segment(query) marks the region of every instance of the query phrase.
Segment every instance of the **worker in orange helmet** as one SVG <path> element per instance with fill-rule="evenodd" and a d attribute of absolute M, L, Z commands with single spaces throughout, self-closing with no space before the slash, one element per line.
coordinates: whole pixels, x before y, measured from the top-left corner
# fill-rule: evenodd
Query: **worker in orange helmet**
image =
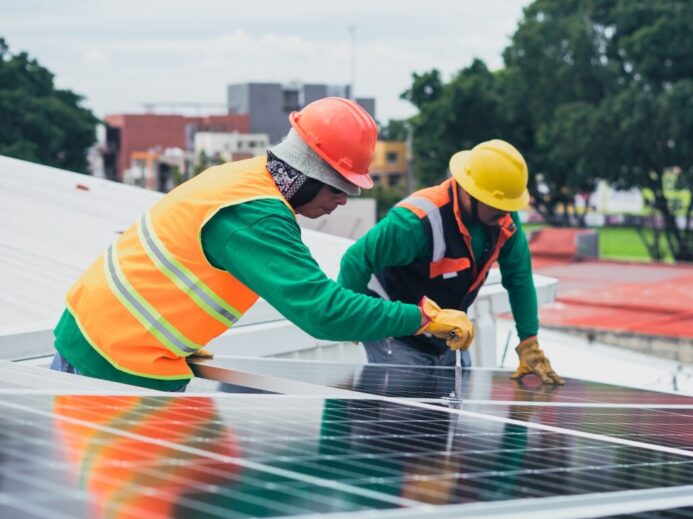
<path fill-rule="evenodd" d="M 309 334 L 321 339 L 367 341 L 390 336 L 429 333 L 449 341 L 451 345 L 463 345 L 472 340 L 473 328 L 464 312 L 440 309 L 434 302 L 423 297 L 419 305 L 385 301 L 353 292 L 330 280 L 320 269 L 302 240 L 295 214 L 315 218 L 328 214 L 347 202 L 347 197 L 373 185 L 368 173 L 377 137 L 377 126 L 369 114 L 352 100 L 325 97 L 290 115 L 291 129 L 284 141 L 270 149 L 266 156 L 215 166 L 177 187 L 154 205 L 89 267 L 67 294 L 65 310 L 55 330 L 54 369 L 161 390 L 183 391 L 192 376 L 185 357 L 208 354 L 202 347 L 234 324 L 261 297 Z"/>
<path fill-rule="evenodd" d="M 516 211 L 525 208 L 529 203 L 527 166 L 520 152 L 509 143 L 496 139 L 456 153 L 450 159 L 449 167 L 452 177 L 438 185 L 415 192 L 390 211 L 385 218 L 346 251 L 341 263 L 339 282 L 356 292 L 379 296 L 387 300 L 411 303 L 426 294 L 444 306 L 466 311 L 475 299 L 493 264 L 498 260 L 504 287 L 508 290 L 511 307 L 521 342 L 516 349 L 520 364 L 512 378 L 519 380 L 529 374 L 535 374 L 546 384 L 563 384 L 538 344 L 537 299 L 533 281 L 529 248 Z M 436 337 L 413 334 L 364 343 L 369 362 L 381 363 L 437 365 L 455 365 L 455 357 L 449 348 Z M 461 357 L 465 366 L 471 363 L 469 353 L 465 350 Z"/>

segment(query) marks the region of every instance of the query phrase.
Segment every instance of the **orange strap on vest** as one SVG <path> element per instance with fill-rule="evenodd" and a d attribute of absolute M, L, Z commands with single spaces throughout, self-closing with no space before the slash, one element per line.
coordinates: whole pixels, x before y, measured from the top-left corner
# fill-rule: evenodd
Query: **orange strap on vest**
<path fill-rule="evenodd" d="M 460 212 L 457 185 L 454 179 L 449 179 L 435 186 L 417 191 L 398 204 L 398 206 L 407 208 L 421 219 L 427 218 L 431 228 L 432 240 L 432 254 L 430 268 L 430 277 L 433 278 L 448 272 L 454 272 L 473 265 L 476 271 L 478 267 L 474 260 L 470 234 L 462 220 Z M 444 205 L 453 204 L 457 226 L 465 241 L 470 258 L 445 258 L 446 248 L 446 239 L 440 210 Z M 500 223 L 500 235 L 491 256 L 476 274 L 468 292 L 473 292 L 485 280 L 489 270 L 498 257 L 503 244 L 515 233 L 514 224 L 511 215 L 507 214 Z"/>

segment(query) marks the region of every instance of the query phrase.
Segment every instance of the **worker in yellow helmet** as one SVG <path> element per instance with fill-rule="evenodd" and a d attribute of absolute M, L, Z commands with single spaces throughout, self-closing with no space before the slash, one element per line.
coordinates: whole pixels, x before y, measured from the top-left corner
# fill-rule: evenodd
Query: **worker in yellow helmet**
<path fill-rule="evenodd" d="M 349 248 L 342 259 L 339 282 L 347 288 L 393 301 L 414 302 L 426 294 L 444 307 L 465 311 L 472 304 L 494 263 L 499 262 L 503 285 L 508 291 L 512 310 L 521 343 L 516 347 L 521 364 L 511 378 L 520 379 L 531 372 L 549 384 L 564 384 L 563 380 L 555 373 L 537 341 L 538 324 L 536 292 L 533 283 L 530 252 L 516 212 L 529 204 L 527 165 L 519 151 L 507 142 L 498 139 L 480 143 L 471 150 L 460 151 L 451 157 L 449 167 L 452 177 L 438 185 L 417 191 L 399 203 L 375 227 Z M 425 335 L 411 335 L 363 342 L 369 362 L 401 364 L 454 365 L 455 355 L 438 338 Z M 471 365 L 470 356 L 464 347 L 463 365 Z"/>

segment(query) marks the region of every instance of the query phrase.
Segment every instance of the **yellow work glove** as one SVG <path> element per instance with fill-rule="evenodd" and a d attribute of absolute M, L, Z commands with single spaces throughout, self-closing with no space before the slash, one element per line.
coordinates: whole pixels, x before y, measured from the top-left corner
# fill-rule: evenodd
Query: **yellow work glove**
<path fill-rule="evenodd" d="M 424 296 L 418 304 L 424 316 L 428 321 L 418 330 L 416 334 L 428 333 L 438 338 L 446 340 L 447 346 L 453 350 L 460 350 L 464 351 L 469 348 L 474 337 L 474 328 L 466 313 L 458 310 L 448 309 L 441 309 L 440 306 L 430 299 Z"/>
<path fill-rule="evenodd" d="M 214 354 L 208 350 L 204 349 L 206 348 L 202 348 L 190 354 L 187 358 L 196 359 L 210 359 L 214 357 Z"/>
<path fill-rule="evenodd" d="M 542 380 L 542 383 L 562 385 L 566 382 L 556 374 L 547 358 L 539 347 L 537 336 L 525 339 L 515 348 L 520 360 L 519 366 L 510 378 L 516 380 L 520 380 L 525 376 L 529 374 L 534 374 Z"/>

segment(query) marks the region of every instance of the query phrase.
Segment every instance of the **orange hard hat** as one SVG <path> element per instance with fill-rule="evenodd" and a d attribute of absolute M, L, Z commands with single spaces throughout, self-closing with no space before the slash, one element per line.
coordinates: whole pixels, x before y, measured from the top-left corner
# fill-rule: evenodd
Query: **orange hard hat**
<path fill-rule="evenodd" d="M 292 112 L 289 117 L 291 125 L 301 138 L 311 149 L 351 183 L 365 189 L 373 188 L 373 182 L 367 173 L 372 160 L 378 133 L 375 121 L 365 110 L 354 101 L 337 97 L 327 97 L 310 103 L 298 112 Z"/>

